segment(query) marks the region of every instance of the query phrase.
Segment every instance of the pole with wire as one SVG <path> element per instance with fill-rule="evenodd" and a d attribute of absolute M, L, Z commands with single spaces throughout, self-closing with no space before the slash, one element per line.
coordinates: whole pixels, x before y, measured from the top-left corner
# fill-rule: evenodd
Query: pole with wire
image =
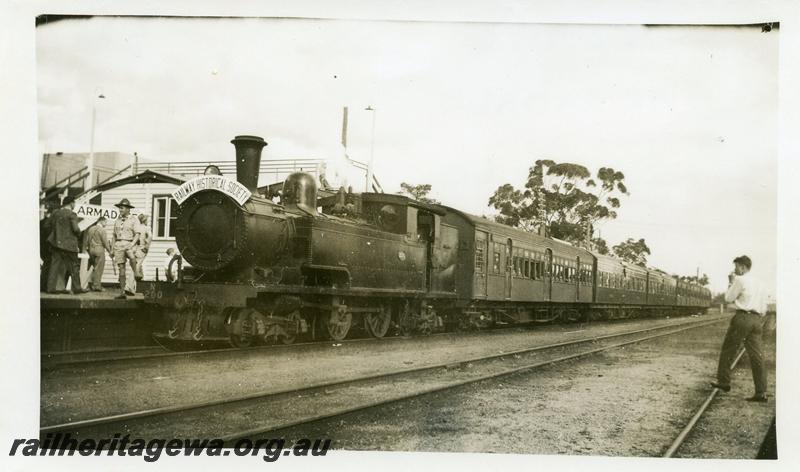
<path fill-rule="evenodd" d="M 90 145 L 89 157 L 87 163 L 88 174 L 87 177 L 88 183 L 84 186 L 84 190 L 94 187 L 94 145 L 95 137 L 96 115 L 96 105 L 97 99 L 103 99 L 106 97 L 101 93 L 92 99 L 92 115 L 91 122 Z"/>
<path fill-rule="evenodd" d="M 365 192 L 370 192 L 373 176 L 374 154 L 375 133 L 376 111 L 371 105 L 364 109 L 372 112 L 372 126 L 371 137 L 370 158 L 367 169 L 366 178 L 366 183 Z"/>

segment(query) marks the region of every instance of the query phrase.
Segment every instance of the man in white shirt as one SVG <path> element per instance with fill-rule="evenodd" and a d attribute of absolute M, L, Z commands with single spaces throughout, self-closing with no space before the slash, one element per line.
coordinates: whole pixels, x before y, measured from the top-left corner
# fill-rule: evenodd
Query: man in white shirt
<path fill-rule="evenodd" d="M 730 390 L 730 367 L 743 340 L 750 361 L 755 388 L 755 395 L 746 400 L 766 403 L 767 375 L 762 340 L 762 329 L 767 306 L 765 290 L 759 281 L 749 273 L 752 266 L 749 256 L 741 256 L 734 259 L 735 269 L 735 276 L 731 276 L 729 287 L 725 296 L 725 302 L 734 304 L 736 313 L 731 322 L 722 346 L 718 368 L 717 381 L 711 385 L 726 392 Z"/>

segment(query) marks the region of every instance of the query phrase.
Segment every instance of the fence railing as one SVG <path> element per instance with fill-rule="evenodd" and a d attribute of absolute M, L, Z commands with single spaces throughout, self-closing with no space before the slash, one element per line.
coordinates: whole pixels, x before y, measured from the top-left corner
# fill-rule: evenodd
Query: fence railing
<path fill-rule="evenodd" d="M 236 161 L 204 161 L 202 162 L 145 162 L 137 163 L 133 170 L 134 174 L 147 170 L 180 176 L 199 175 L 210 165 L 216 165 L 223 174 L 236 175 Z M 302 171 L 314 173 L 318 172 L 319 166 L 325 162 L 321 159 L 271 159 L 260 163 L 259 172 L 263 174 L 276 173 L 287 173 Z"/>
<path fill-rule="evenodd" d="M 56 182 L 42 191 L 42 194 L 47 195 L 51 195 L 57 191 L 61 190 L 65 187 L 69 187 L 73 183 L 84 180 L 89 176 L 88 167 L 83 167 L 64 178 Z"/>
<path fill-rule="evenodd" d="M 171 162 L 164 161 L 162 162 L 137 162 L 123 168 L 97 183 L 99 185 L 130 175 L 135 175 L 146 170 L 179 176 L 188 177 L 202 175 L 205 169 L 210 165 L 216 165 L 222 173 L 230 176 L 236 174 L 236 161 L 205 161 Z M 277 180 L 289 173 L 303 171 L 318 176 L 322 165 L 325 164 L 325 160 L 316 158 L 303 158 L 299 159 L 271 159 L 261 162 L 259 170 L 261 175 L 275 174 Z M 88 168 L 84 167 L 57 182 L 41 192 L 40 200 L 45 199 L 77 182 L 84 181 L 89 176 Z M 383 188 L 373 173 L 371 185 L 373 191 L 383 192 Z M 368 166 L 364 163 L 349 159 L 355 168 L 366 172 Z"/>

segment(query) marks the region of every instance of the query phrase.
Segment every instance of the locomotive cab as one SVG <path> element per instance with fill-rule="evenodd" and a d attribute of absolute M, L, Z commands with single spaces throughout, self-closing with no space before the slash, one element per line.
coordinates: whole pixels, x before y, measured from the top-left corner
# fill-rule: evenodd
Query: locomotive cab
<path fill-rule="evenodd" d="M 447 212 L 442 208 L 411 200 L 406 197 L 395 195 L 364 193 L 362 197 L 363 212 L 367 222 L 372 224 L 385 231 L 397 234 L 405 235 L 408 239 L 425 243 L 431 243 L 435 241 L 440 231 L 441 217 Z"/>

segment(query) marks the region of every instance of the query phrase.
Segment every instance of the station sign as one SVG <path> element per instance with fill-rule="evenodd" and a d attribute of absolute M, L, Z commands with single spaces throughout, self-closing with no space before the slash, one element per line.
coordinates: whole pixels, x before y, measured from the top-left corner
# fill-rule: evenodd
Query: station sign
<path fill-rule="evenodd" d="M 236 201 L 239 205 L 243 205 L 251 196 L 251 192 L 243 185 L 237 181 L 220 175 L 201 175 L 185 182 L 176 189 L 172 194 L 177 203 L 181 204 L 192 195 L 198 192 L 206 190 L 214 190 L 223 193 Z"/>
<path fill-rule="evenodd" d="M 81 230 L 85 229 L 96 221 L 101 217 L 105 217 L 108 221 L 112 222 L 118 218 L 119 214 L 119 209 L 114 206 L 104 206 L 85 203 L 76 203 L 73 210 L 77 215 L 79 219 L 79 226 Z M 141 212 L 140 210 L 135 208 L 131 210 L 131 214 L 135 215 Z"/>

